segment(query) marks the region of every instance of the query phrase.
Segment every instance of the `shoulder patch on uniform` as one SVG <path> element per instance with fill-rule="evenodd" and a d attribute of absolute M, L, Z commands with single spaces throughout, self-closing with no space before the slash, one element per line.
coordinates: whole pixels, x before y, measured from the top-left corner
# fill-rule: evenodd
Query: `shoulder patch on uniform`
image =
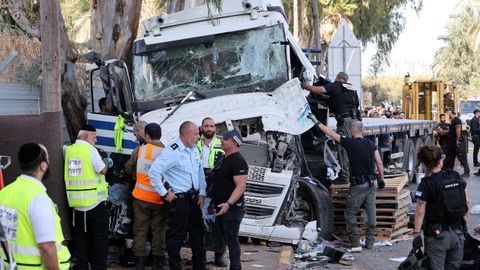
<path fill-rule="evenodd" d="M 179 147 L 178 144 L 174 143 L 169 146 L 174 150 L 175 150 Z"/>
<path fill-rule="evenodd" d="M 421 197 L 423 193 L 420 191 L 416 191 L 415 196 L 420 197 Z"/>

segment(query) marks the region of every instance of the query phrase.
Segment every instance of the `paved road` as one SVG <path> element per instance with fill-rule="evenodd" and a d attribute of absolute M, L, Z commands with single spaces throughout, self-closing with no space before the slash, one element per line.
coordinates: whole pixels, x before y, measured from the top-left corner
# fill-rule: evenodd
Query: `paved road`
<path fill-rule="evenodd" d="M 323 267 L 309 268 L 312 269 L 325 269 L 348 270 L 358 269 L 375 270 L 380 270 L 397 269 L 399 263 L 391 261 L 388 259 L 406 256 L 411 248 L 411 239 L 398 242 L 389 247 L 382 247 L 371 250 L 365 250 L 361 253 L 351 254 L 355 256 L 353 266 L 345 266 L 338 264 L 329 264 Z M 281 251 L 281 247 L 272 243 L 267 243 L 254 240 L 253 244 L 242 243 L 242 267 L 246 270 L 264 270 L 287 269 L 289 268 L 278 268 L 280 260 Z M 478 171 L 479 167 L 473 167 L 471 150 L 468 157 L 471 168 L 471 176 L 466 179 L 470 195 L 471 206 L 480 204 L 480 177 L 473 175 L 474 172 Z M 470 234 L 480 239 L 480 234 L 473 233 L 473 227 L 480 223 L 480 215 L 470 215 L 468 221 L 468 226 Z M 182 257 L 187 258 L 191 257 L 189 249 L 182 249 Z M 457 162 L 456 170 L 462 174 L 463 170 Z M 227 268 L 220 268 L 209 265 L 208 269 L 229 269 Z M 213 252 L 208 252 L 207 256 L 211 259 L 213 256 Z M 416 191 L 416 185 L 412 184 L 409 188 Z M 185 269 L 192 269 L 186 265 Z M 113 267 L 117 270 L 122 268 Z M 226 256 L 228 261 L 228 253 Z"/>

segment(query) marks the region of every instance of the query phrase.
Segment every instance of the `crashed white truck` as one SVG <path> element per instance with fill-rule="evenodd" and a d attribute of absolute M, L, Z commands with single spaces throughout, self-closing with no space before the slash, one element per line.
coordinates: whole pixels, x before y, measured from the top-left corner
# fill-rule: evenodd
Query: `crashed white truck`
<path fill-rule="evenodd" d="M 248 184 L 245 194 L 246 214 L 240 226 L 240 235 L 268 240 L 295 244 L 300 240 L 307 222 L 316 221 L 320 238 L 330 238 L 333 231 L 333 207 L 327 186 L 340 170 L 332 141 L 319 132 L 307 116 L 311 112 L 324 122 L 329 118 L 323 97 L 307 97 L 308 93 L 301 88 L 301 82 L 307 84 L 322 81 L 290 32 L 280 0 L 227 1 L 223 1 L 221 12 L 209 15 L 208 8 L 204 5 L 169 14 L 162 14 L 144 21 L 142 35 L 134 42 L 132 80 L 125 64 L 117 60 L 102 61 L 97 54 L 91 53 L 88 58 L 94 62 L 88 69 L 90 84 L 88 121 L 97 128 L 97 146 L 110 153 L 120 165 L 137 145 L 132 130 L 135 121 L 158 122 L 162 128 L 162 142 L 168 146 L 178 135 L 178 127 L 184 121 L 189 120 L 199 124 L 204 117 L 211 117 L 216 121 L 218 133 L 235 128 L 241 131 L 245 142 L 240 149 L 249 166 Z M 401 134 L 389 145 L 395 159 L 401 159 L 404 145 L 408 145 L 408 136 L 417 137 L 432 134 L 434 124 L 427 121 L 416 121 L 416 128 L 410 119 L 388 125 L 366 119 L 366 125 L 372 139 L 381 134 Z M 126 119 L 121 147 L 115 144 L 114 130 L 118 112 Z M 108 104 L 116 110 L 116 114 L 101 113 L 96 101 L 105 95 Z M 410 169 L 413 173 L 414 148 L 410 148 Z M 117 166 L 114 173 L 115 178 L 123 178 L 121 167 Z M 329 125 L 335 127 L 335 120 L 329 119 Z"/>

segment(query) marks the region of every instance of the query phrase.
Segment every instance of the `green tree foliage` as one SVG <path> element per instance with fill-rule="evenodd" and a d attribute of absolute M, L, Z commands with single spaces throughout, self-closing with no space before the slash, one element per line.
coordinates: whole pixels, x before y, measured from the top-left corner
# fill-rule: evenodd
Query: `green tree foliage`
<path fill-rule="evenodd" d="M 377 74 L 381 69 L 384 64 L 388 64 L 389 60 L 389 54 L 399 37 L 405 26 L 405 20 L 404 13 L 407 8 L 413 8 L 416 12 L 420 11 L 423 5 L 423 0 L 391 0 L 387 1 L 381 0 L 318 0 L 320 3 L 322 22 L 322 37 L 325 42 L 329 42 L 329 36 L 333 35 L 339 24 L 341 19 L 345 18 L 352 24 L 354 33 L 364 46 L 371 43 L 377 46 L 377 53 L 371 58 L 370 73 Z M 291 17 L 292 0 L 282 0 L 289 18 L 290 28 L 293 24 Z M 301 9 L 311 9 L 310 1 L 306 0 L 298 0 Z M 309 28 L 311 24 L 304 24 L 304 28 Z M 304 33 L 310 35 L 312 31 L 304 31 Z"/>
<path fill-rule="evenodd" d="M 423 0 L 392 0 L 388 1 L 380 0 L 356 0 L 358 7 L 353 15 L 349 17 L 354 26 L 353 30 L 358 39 L 365 45 L 370 42 L 377 46 L 377 53 L 372 57 L 370 67 L 370 73 L 375 74 L 381 71 L 382 65 L 389 62 L 389 54 L 399 37 L 405 26 L 405 19 L 404 15 L 405 7 L 408 6 L 418 12 L 420 11 L 423 5 Z"/>
<path fill-rule="evenodd" d="M 396 104 L 400 104 L 402 97 L 402 89 L 404 82 L 403 76 L 366 76 L 362 81 L 362 87 L 364 92 L 368 92 L 372 94 L 372 106 L 379 106 L 385 101 L 390 101 Z"/>
<path fill-rule="evenodd" d="M 478 36 L 480 31 L 479 27 L 480 23 L 480 11 L 478 7 L 470 6 L 466 6 L 462 11 L 452 17 L 451 21 L 447 25 L 447 36 L 443 38 L 445 42 L 443 47 L 439 49 L 435 57 L 434 66 L 438 78 L 445 81 L 452 80 L 460 87 L 460 94 L 478 94 L 480 87 L 480 71 L 478 68 L 480 64 L 480 57 L 478 54 Z"/>

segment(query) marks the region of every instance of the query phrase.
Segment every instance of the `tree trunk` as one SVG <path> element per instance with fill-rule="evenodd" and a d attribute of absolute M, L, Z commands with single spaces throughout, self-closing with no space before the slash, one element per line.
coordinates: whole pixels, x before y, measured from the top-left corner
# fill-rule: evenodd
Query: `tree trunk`
<path fill-rule="evenodd" d="M 41 44 L 42 52 L 42 112 L 59 112 L 61 109 L 60 96 L 61 92 L 60 73 L 60 66 L 59 55 L 60 51 L 59 44 L 59 30 L 58 23 L 59 11 L 58 0 L 42 0 L 40 3 L 40 15 L 41 19 L 40 28 L 43 39 Z"/>
<path fill-rule="evenodd" d="M 298 41 L 299 39 L 299 28 L 298 11 L 299 13 L 298 6 L 298 0 L 293 0 L 293 35 Z"/>
<path fill-rule="evenodd" d="M 318 0 L 313 0 L 311 1 L 312 7 L 313 27 L 314 37 L 314 43 L 315 49 L 321 49 L 321 44 L 320 27 L 319 8 L 318 4 Z M 319 74 L 323 71 L 322 56 L 317 54 L 316 60 L 321 62 L 319 66 L 317 66 L 316 71 L 317 69 L 317 74 Z"/>
<path fill-rule="evenodd" d="M 77 53 L 73 47 L 65 27 L 63 16 L 60 14 L 59 18 L 61 27 L 60 30 L 60 51 L 62 87 L 62 96 L 61 100 L 67 128 L 69 133 L 70 139 L 72 143 L 76 140 L 77 135 L 81 128 L 86 122 L 85 110 L 87 105 L 86 100 L 82 94 L 82 90 L 79 87 L 77 81 L 77 69 L 75 64 L 78 59 Z"/>
<path fill-rule="evenodd" d="M 133 42 L 136 37 L 138 30 L 142 1 L 114 0 L 94 0 L 91 4 L 91 17 L 90 48 L 100 53 L 105 60 L 115 58 L 128 62 L 131 57 L 131 51 Z"/>
<path fill-rule="evenodd" d="M 60 74 L 62 91 L 61 102 L 65 118 L 66 125 L 72 142 L 74 141 L 80 128 L 86 121 L 85 112 L 86 102 L 80 92 L 76 78 L 76 68 L 75 63 L 77 60 L 77 55 L 68 37 L 62 14 L 58 10 L 56 23 L 59 30 L 55 39 L 59 41 L 60 47 L 60 51 L 57 55 L 60 60 L 60 72 L 55 72 L 55 74 Z M 8 0 L 1 1 L 2 7 L 7 7 L 11 16 L 23 31 L 37 38 L 42 39 L 39 29 L 38 22 L 33 22 L 29 21 L 25 10 L 23 1 Z M 48 97 L 44 97 L 43 102 L 46 102 L 58 104 L 58 100 L 51 102 Z M 50 30 L 43 33 L 49 35 Z M 42 50 L 44 50 L 44 45 L 42 41 Z M 58 5 L 58 0 L 55 0 L 57 7 Z M 44 38 L 50 39 L 49 36 Z M 51 91 L 52 89 L 47 90 Z"/>

